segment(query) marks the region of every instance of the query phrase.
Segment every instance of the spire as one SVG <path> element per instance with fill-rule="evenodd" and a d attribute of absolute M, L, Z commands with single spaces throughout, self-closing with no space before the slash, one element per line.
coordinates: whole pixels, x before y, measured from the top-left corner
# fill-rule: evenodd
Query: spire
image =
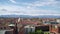
<path fill-rule="evenodd" d="M 18 22 L 20 22 L 20 18 L 18 18 Z"/>

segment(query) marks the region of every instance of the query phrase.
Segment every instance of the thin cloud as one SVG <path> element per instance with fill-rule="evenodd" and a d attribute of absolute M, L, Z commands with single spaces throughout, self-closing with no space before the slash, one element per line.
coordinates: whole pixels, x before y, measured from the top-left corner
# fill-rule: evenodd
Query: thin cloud
<path fill-rule="evenodd" d="M 16 3 L 16 1 L 14 0 L 8 0 L 12 2 L 12 3 Z"/>
<path fill-rule="evenodd" d="M 53 15 L 54 14 L 55 15 L 55 14 L 60 14 L 60 12 L 59 12 L 60 10 L 58 11 L 54 9 L 55 7 L 57 7 L 56 9 L 59 9 L 60 6 L 59 5 L 60 5 L 60 2 L 57 2 L 56 0 L 39 0 L 32 3 L 28 3 L 27 1 L 25 4 L 24 2 L 16 3 L 16 1 L 15 0 L 8 0 L 13 3 L 13 4 L 16 3 L 16 5 L 12 5 L 10 6 L 10 5 L 5 6 L 4 4 L 3 6 L 0 6 L 0 15 L 5 14 L 7 15 L 10 14 L 11 16 L 12 14 L 17 14 L 17 15 L 45 15 L 48 14 L 48 15 Z M 45 7 L 45 8 L 47 8 L 47 9 L 38 8 L 38 7 L 41 7 L 41 6 L 44 7 L 45 6 L 53 7 L 53 9 Z M 1 9 L 5 9 L 3 11 Z M 50 9 L 48 10 L 48 9 Z M 8 10 L 6 11 L 6 10 Z M 5 12 L 7 12 L 5 13 Z M 18 1 L 17 2 L 18 2 Z"/>
<path fill-rule="evenodd" d="M 27 3 L 23 3 L 21 4 L 25 5 L 32 7 L 41 6 L 53 6 L 53 7 L 57 6 L 58 7 L 59 6 L 60 8 L 60 2 L 58 2 L 55 0 L 38 0 L 40 1 L 36 1 L 32 3 L 25 2 Z"/>
<path fill-rule="evenodd" d="M 0 8 L 5 7 L 2 9 L 6 8 L 4 9 L 8 11 L 0 11 L 0 14 L 7 14 L 8 15 L 9 14 L 13 15 L 12 14 L 22 15 L 26 15 L 25 14 L 29 15 L 36 14 L 34 15 L 38 14 L 40 15 L 41 14 L 60 14 L 60 12 L 58 12 L 54 10 L 48 10 L 38 9 L 34 8 L 33 10 L 33 8 L 29 9 L 24 7 L 20 7 L 20 8 L 15 6 L 15 8 L 12 6 L 4 6 L 0 7 Z M 8 10 L 8 8 L 9 8 L 9 9 Z M 5 13 L 5 12 L 6 12 L 7 13 Z"/>

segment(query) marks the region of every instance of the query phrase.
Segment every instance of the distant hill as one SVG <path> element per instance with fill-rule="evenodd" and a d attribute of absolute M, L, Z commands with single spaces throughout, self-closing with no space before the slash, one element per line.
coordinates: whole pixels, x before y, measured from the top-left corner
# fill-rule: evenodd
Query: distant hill
<path fill-rule="evenodd" d="M 0 18 L 60 18 L 60 16 L 48 15 L 41 15 L 37 16 L 25 15 L 0 15 Z"/>

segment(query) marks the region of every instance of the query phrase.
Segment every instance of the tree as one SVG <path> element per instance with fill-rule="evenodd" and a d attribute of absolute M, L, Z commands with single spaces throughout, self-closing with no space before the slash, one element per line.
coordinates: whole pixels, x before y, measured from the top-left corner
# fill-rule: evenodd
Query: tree
<path fill-rule="evenodd" d="M 44 34 L 42 30 L 38 30 L 37 29 L 36 34 Z"/>

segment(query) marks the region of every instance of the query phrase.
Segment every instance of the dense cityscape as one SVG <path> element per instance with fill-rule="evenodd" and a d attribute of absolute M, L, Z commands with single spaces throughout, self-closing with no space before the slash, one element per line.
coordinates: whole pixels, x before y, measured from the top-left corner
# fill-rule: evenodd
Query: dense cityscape
<path fill-rule="evenodd" d="M 60 0 L 0 0 L 0 34 L 60 34 Z"/>
<path fill-rule="evenodd" d="M 42 31 L 42 34 L 59 34 L 60 33 L 59 29 L 60 31 L 60 19 L 58 18 L 0 18 L 0 31 L 7 31 L 4 33 L 9 34 L 7 33 L 13 34 L 36 34 L 37 31 L 39 34 L 39 31 Z M 36 33 L 34 33 L 34 32 L 35 32 Z"/>

